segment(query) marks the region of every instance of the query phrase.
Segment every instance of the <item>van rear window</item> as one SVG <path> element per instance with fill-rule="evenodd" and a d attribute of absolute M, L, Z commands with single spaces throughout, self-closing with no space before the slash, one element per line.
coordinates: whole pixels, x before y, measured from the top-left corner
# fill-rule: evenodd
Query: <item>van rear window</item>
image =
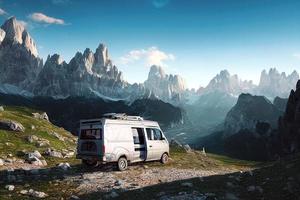
<path fill-rule="evenodd" d="M 82 131 L 81 129 L 80 139 L 93 139 L 102 140 L 102 129 L 83 129 Z"/>

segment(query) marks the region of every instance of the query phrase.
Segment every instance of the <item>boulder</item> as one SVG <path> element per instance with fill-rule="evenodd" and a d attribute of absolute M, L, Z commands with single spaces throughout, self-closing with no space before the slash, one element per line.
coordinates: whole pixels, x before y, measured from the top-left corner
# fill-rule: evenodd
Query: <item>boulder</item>
<path fill-rule="evenodd" d="M 63 156 L 61 152 L 56 151 L 49 148 L 45 151 L 45 155 L 46 155 L 50 157 L 63 158 Z"/>
<path fill-rule="evenodd" d="M 45 198 L 49 196 L 46 194 L 46 193 L 38 191 L 34 191 L 33 189 L 30 189 L 27 194 L 28 194 L 33 197 L 38 198 Z"/>
<path fill-rule="evenodd" d="M 6 185 L 5 188 L 6 189 L 10 191 L 12 191 L 16 188 L 15 187 L 14 185 Z"/>
<path fill-rule="evenodd" d="M 27 141 L 30 143 L 35 143 L 37 147 L 43 147 L 50 146 L 50 142 L 46 139 L 40 138 L 34 135 L 30 135 L 27 137 Z"/>
<path fill-rule="evenodd" d="M 70 164 L 68 163 L 62 163 L 58 164 L 58 167 L 66 171 L 67 170 L 71 168 Z"/>
<path fill-rule="evenodd" d="M 33 118 L 40 119 L 44 120 L 49 121 L 49 118 L 46 112 L 42 112 L 44 113 L 39 114 L 41 113 L 33 113 L 31 114 L 35 117 Z"/>
<path fill-rule="evenodd" d="M 23 125 L 21 123 L 10 120 L 0 120 L 0 129 L 11 130 L 9 131 L 24 132 L 25 130 L 25 129 Z"/>

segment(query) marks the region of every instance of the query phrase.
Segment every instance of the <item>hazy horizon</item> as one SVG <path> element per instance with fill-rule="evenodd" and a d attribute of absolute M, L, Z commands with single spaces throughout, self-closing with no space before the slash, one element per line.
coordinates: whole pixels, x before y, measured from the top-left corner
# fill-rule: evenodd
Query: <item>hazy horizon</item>
<path fill-rule="evenodd" d="M 49 54 L 59 53 L 67 62 L 74 56 L 77 51 L 83 52 L 85 48 L 89 48 L 94 52 L 100 42 L 106 44 L 111 58 L 116 66 L 124 73 L 124 78 L 129 82 L 143 82 L 147 77 L 151 64 L 162 65 L 167 73 L 180 74 L 186 81 L 189 88 L 199 88 L 199 86 L 206 86 L 211 79 L 222 70 L 226 69 L 232 74 L 238 74 L 242 80 L 251 80 L 258 85 L 261 70 L 275 67 L 281 72 L 289 74 L 294 70 L 300 71 L 300 27 L 299 23 L 300 15 L 298 11 L 300 7 L 300 2 L 294 1 L 271 1 L 267 0 L 253 1 L 199 1 L 193 0 L 188 2 L 179 0 L 143 0 L 113 1 L 53 0 L 49 1 L 35 0 L 15 0 L 9 1 L 1 0 L 0 5 L 1 24 L 10 16 L 16 16 L 18 20 L 23 21 L 36 43 L 39 51 L 39 56 L 45 60 Z"/>

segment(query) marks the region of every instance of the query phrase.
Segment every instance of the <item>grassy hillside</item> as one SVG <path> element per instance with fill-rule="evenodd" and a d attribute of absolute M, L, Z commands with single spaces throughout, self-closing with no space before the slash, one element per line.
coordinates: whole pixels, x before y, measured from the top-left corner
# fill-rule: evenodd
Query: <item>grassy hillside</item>
<path fill-rule="evenodd" d="M 52 148 L 59 151 L 66 150 L 74 150 L 75 146 L 76 138 L 72 134 L 65 130 L 54 125 L 50 122 L 46 120 L 42 119 L 35 118 L 32 113 L 39 112 L 42 111 L 33 110 L 28 108 L 22 107 L 10 107 L 5 106 L 4 111 L 0 111 L 0 120 L 11 120 L 20 123 L 24 126 L 25 130 L 24 132 L 19 132 L 11 131 L 0 129 L 0 157 L 4 158 L 9 154 L 18 157 L 21 151 L 30 151 L 37 150 L 42 153 L 48 148 Z M 40 147 L 36 142 L 29 142 L 27 138 L 33 135 L 37 137 L 41 141 L 48 141 L 46 145 Z"/>

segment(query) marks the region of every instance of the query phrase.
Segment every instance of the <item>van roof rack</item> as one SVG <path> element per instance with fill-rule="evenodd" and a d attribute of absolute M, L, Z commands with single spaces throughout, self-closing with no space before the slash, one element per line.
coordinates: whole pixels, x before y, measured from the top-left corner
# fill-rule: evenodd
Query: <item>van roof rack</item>
<path fill-rule="evenodd" d="M 107 114 L 103 114 L 102 117 L 110 119 L 128 120 L 135 121 L 143 121 L 144 119 L 142 117 L 138 116 L 129 116 L 125 113 L 105 113 Z"/>

